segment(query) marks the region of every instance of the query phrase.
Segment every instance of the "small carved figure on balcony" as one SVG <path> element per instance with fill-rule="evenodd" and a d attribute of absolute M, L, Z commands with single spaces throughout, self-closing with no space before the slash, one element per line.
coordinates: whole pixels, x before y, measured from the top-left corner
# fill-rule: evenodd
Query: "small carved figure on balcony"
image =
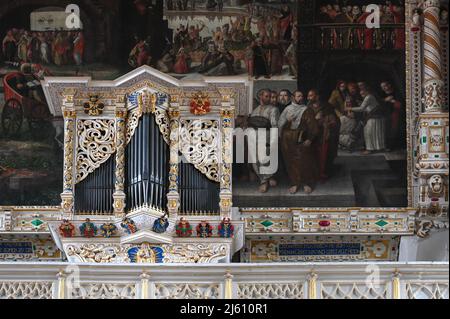
<path fill-rule="evenodd" d="M 176 226 L 176 234 L 180 237 L 190 237 L 192 234 L 192 227 L 188 221 L 183 217 L 182 217 L 179 222 Z"/>
<path fill-rule="evenodd" d="M 228 218 L 224 218 L 218 227 L 218 233 L 220 237 L 225 238 L 232 238 L 234 235 L 234 227 L 231 223 L 230 219 Z"/>
<path fill-rule="evenodd" d="M 204 221 L 204 220 L 200 222 L 196 228 L 198 238 L 199 237 L 204 238 L 208 238 L 212 236 L 213 227 L 206 221 Z"/>
<path fill-rule="evenodd" d="M 109 238 L 116 234 L 117 228 L 114 224 L 110 223 L 105 223 L 100 227 L 101 233 L 103 237 L 108 238 Z"/>
<path fill-rule="evenodd" d="M 97 226 L 95 226 L 95 224 L 91 222 L 89 218 L 87 218 L 84 223 L 79 226 L 80 233 L 81 233 L 83 237 L 90 238 L 95 237 L 95 236 L 97 233 Z"/>
<path fill-rule="evenodd" d="M 126 233 L 131 234 L 136 233 L 138 230 L 135 223 L 132 219 L 125 217 L 122 221 L 121 226 L 125 231 Z"/>
<path fill-rule="evenodd" d="M 64 219 L 62 223 L 59 227 L 59 232 L 62 237 L 67 237 L 65 238 L 73 237 L 75 234 L 75 226 L 68 221 L 70 220 Z"/>
<path fill-rule="evenodd" d="M 165 213 L 165 215 L 155 220 L 152 230 L 157 233 L 161 234 L 166 232 L 167 228 L 169 227 L 169 223 L 168 219 Z"/>

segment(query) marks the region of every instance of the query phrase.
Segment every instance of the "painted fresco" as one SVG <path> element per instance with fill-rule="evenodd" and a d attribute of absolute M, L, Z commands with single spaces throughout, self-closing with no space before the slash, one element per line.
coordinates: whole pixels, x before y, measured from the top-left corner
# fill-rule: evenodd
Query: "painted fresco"
<path fill-rule="evenodd" d="M 275 81 L 255 81 L 254 86 L 254 101 L 247 111 L 237 115 L 236 126 L 244 130 L 252 129 L 265 130 L 267 136 L 246 136 L 246 140 L 238 142 L 246 146 L 246 163 L 234 163 L 233 182 L 233 205 L 242 207 L 407 207 L 405 71 L 405 18 L 404 5 L 398 1 L 309 1 L 300 3 L 298 9 L 298 31 L 299 35 L 298 60 L 298 79 L 293 88 L 292 83 Z M 370 29 L 366 26 L 367 14 L 366 7 L 370 4 L 377 4 L 380 14 L 380 28 Z M 250 157 L 252 150 L 248 145 L 257 145 L 261 140 L 266 141 L 266 147 L 262 146 L 263 153 Z M 269 128 L 278 130 L 278 136 L 269 136 Z"/>
<path fill-rule="evenodd" d="M 17 6 L 0 5 L 0 33 L 2 40 L 0 59 L 0 205 L 57 205 L 62 187 L 62 119 L 53 117 L 48 108 L 39 83 L 44 76 L 90 76 L 96 79 L 112 80 L 142 65 L 148 65 L 179 79 L 194 79 L 202 76 L 237 77 L 250 79 L 251 103 L 237 112 L 235 122 L 237 129 L 258 128 L 278 128 L 276 171 L 260 175 L 258 163 L 235 163 L 233 171 L 234 206 L 243 207 L 399 207 L 407 205 L 406 167 L 405 12 L 402 1 L 328 1 L 172 0 L 160 1 L 140 0 L 62 1 L 58 7 L 53 2 L 28 0 Z M 63 21 L 65 7 L 72 2 L 79 6 L 81 23 L 75 28 L 69 28 Z M 368 15 L 365 11 L 369 4 L 379 5 L 381 28 L 369 29 L 364 25 Z M 447 21 L 447 8 L 442 7 L 441 19 L 443 24 Z"/>

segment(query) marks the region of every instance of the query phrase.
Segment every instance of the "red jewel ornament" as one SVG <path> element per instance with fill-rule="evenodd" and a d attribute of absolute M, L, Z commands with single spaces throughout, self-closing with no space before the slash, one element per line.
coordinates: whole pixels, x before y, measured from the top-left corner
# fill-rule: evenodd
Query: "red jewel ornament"
<path fill-rule="evenodd" d="M 325 221 L 320 221 L 319 224 L 319 226 L 324 227 L 328 227 L 332 224 L 331 223 L 330 221 L 327 221 L 323 220 Z"/>

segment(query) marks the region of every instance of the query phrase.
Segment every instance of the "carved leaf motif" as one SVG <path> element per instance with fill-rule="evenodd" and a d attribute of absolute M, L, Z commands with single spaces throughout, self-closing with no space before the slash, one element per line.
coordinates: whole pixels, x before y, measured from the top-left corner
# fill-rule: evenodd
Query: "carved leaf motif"
<path fill-rule="evenodd" d="M 219 167 L 220 133 L 218 121 L 212 120 L 180 120 L 180 151 L 189 163 L 191 163 L 203 174 L 211 180 L 219 182 Z"/>
<path fill-rule="evenodd" d="M 77 178 L 76 182 L 79 183 L 102 164 L 108 160 L 115 151 L 115 120 L 110 119 L 104 120 L 97 119 L 95 120 L 78 120 L 77 125 L 78 145 L 76 158 L 77 164 Z"/>

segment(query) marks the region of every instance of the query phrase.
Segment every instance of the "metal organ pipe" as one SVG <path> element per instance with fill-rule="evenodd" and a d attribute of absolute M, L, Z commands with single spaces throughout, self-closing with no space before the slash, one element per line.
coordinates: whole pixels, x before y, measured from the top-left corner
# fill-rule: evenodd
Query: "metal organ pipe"
<path fill-rule="evenodd" d="M 181 205 L 180 209 L 183 214 L 197 214 L 208 213 L 217 214 L 220 212 L 219 205 L 219 201 L 220 187 L 219 183 L 210 180 L 199 171 L 191 164 L 183 161 L 179 164 L 180 184 L 179 190 L 180 192 Z"/>
<path fill-rule="evenodd" d="M 169 167 L 168 162 L 168 146 L 159 130 L 153 114 L 144 114 L 140 119 L 134 135 L 131 140 L 126 149 L 126 184 L 127 208 L 132 209 L 147 206 L 162 210 L 166 210 L 167 201 L 166 197 L 168 185 L 168 171 Z"/>
<path fill-rule="evenodd" d="M 111 156 L 108 160 L 90 174 L 82 181 L 75 186 L 75 213 L 78 214 L 113 214 L 113 195 L 115 187 L 115 157 Z"/>

